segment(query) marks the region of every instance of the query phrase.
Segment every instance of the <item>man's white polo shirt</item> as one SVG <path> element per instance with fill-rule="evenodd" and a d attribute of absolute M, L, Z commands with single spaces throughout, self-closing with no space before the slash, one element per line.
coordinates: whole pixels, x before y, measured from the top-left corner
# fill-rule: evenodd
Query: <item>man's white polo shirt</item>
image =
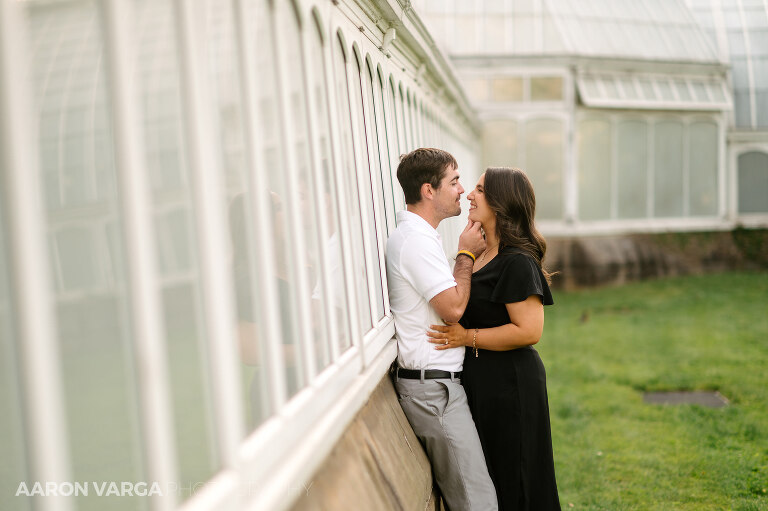
<path fill-rule="evenodd" d="M 394 317 L 398 347 L 398 365 L 408 369 L 440 369 L 450 371 L 462 371 L 465 351 L 463 347 L 444 350 L 434 350 L 435 344 L 429 343 L 426 333 L 430 324 L 442 324 L 442 320 L 428 302 L 441 292 L 457 285 L 442 246 L 439 234 L 423 217 L 408 211 L 399 211 L 397 215 L 398 226 L 387 241 L 387 269 L 390 305 Z"/>

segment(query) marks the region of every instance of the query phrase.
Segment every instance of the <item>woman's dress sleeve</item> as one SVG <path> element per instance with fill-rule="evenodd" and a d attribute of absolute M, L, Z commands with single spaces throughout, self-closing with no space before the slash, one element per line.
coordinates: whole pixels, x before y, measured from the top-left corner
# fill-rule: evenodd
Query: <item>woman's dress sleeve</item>
<path fill-rule="evenodd" d="M 524 254 L 517 253 L 504 256 L 498 278 L 491 294 L 490 301 L 500 303 L 512 303 L 524 301 L 531 295 L 537 295 L 541 297 L 544 305 L 554 304 L 550 289 L 542 272 L 533 258 Z"/>

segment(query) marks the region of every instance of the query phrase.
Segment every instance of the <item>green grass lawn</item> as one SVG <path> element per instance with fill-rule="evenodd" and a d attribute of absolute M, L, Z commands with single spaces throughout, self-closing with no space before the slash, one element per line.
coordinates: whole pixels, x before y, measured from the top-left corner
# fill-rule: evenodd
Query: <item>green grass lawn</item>
<path fill-rule="evenodd" d="M 736 273 L 678 278 L 638 283 L 615 288 L 555 293 L 555 305 L 546 309 L 545 334 L 537 347 L 547 368 L 550 407 L 558 484 L 563 510 L 724 510 L 747 511 L 768 510 L 768 273 L 758 273 Z M 720 410 L 692 405 L 647 405 L 642 400 L 643 390 L 719 390 L 731 403 Z"/>

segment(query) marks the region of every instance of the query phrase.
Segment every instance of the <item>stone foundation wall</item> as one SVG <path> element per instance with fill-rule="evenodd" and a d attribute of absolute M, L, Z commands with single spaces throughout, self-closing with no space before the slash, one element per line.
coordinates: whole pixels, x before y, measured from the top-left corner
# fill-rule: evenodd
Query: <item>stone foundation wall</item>
<path fill-rule="evenodd" d="M 433 486 L 432 473 L 426 454 L 410 426 L 400 406 L 393 386 L 389 376 L 385 376 L 380 382 L 368 402 L 356 417 L 321 467 L 312 478 L 312 486 L 293 506 L 292 511 L 319 511 L 323 510 L 344 511 L 396 511 L 400 510 L 427 511 L 440 509 L 438 497 Z"/>
<path fill-rule="evenodd" d="M 574 289 L 602 285 L 619 285 L 627 282 L 675 275 L 698 274 L 731 270 L 768 268 L 768 229 L 737 229 L 732 231 L 646 234 L 550 239 L 545 264 L 549 270 L 559 272 L 553 279 L 553 287 L 561 289 Z"/>

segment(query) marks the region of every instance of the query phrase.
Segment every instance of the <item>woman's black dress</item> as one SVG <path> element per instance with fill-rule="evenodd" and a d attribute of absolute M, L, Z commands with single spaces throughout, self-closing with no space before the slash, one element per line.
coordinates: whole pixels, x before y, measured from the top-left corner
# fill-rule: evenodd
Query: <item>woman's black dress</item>
<path fill-rule="evenodd" d="M 537 511 L 560 510 L 554 467 L 549 416 L 545 369 L 536 350 L 531 346 L 507 351 L 490 351 L 480 349 L 477 358 L 471 347 L 466 350 L 462 379 L 483 448 L 489 471 L 496 488 L 500 510 L 513 511 Z M 505 248 L 485 266 L 473 274 L 469 303 L 460 322 L 465 329 L 497 327 L 511 322 L 505 304 L 523 301 L 532 295 L 539 295 L 545 305 L 553 304 L 552 296 L 543 274 L 533 258 L 510 248 Z"/>

